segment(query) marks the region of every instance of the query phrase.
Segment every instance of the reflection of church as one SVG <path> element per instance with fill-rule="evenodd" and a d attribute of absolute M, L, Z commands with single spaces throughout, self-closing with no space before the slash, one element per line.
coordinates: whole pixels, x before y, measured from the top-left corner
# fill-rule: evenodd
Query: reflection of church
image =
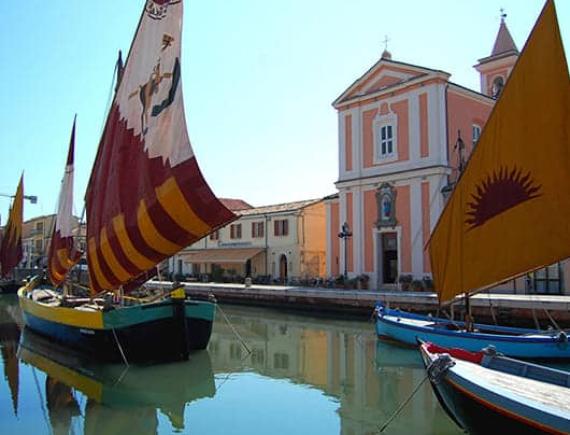
<path fill-rule="evenodd" d="M 338 401 L 338 413 L 340 420 L 340 434 L 346 435 L 372 433 L 377 433 L 378 426 L 386 420 L 402 397 L 412 391 L 426 374 L 417 353 L 398 349 L 404 357 L 395 359 L 391 348 L 377 350 L 377 340 L 368 323 L 337 320 L 325 320 L 297 315 L 283 314 L 266 310 L 260 319 L 259 310 L 241 307 L 223 307 L 231 319 L 232 325 L 252 351 L 250 357 L 232 329 L 224 322 L 215 323 L 209 347 L 215 373 L 220 374 L 252 371 L 271 378 L 287 379 L 294 383 L 317 388 Z M 417 427 L 419 433 L 427 427 L 437 427 L 436 418 L 443 416 L 429 388 L 425 388 L 406 411 L 413 414 L 414 422 L 403 420 L 404 427 Z M 377 352 L 382 352 L 388 361 L 381 361 L 382 369 L 377 368 Z"/>
<path fill-rule="evenodd" d="M 452 82 L 450 73 L 397 61 L 386 50 L 377 62 L 332 103 L 338 113 L 339 133 L 339 177 L 336 183 L 339 193 L 327 198 L 327 271 L 329 276 L 338 276 L 346 270 L 351 279 L 365 273 L 370 276 L 371 288 L 393 289 L 400 279 L 419 280 L 431 276 L 429 259 L 424 247 L 462 168 L 476 144 L 482 129 L 518 57 L 518 50 L 507 28 L 503 16 L 491 55 L 479 60 L 475 68 L 479 72 L 481 87 L 477 92 Z M 519 293 L 530 287 L 537 291 L 558 293 L 563 288 L 560 265 L 555 265 L 537 272 L 529 280 L 517 283 Z M 338 235 L 345 221 L 352 232 L 352 238 L 339 240 Z"/>

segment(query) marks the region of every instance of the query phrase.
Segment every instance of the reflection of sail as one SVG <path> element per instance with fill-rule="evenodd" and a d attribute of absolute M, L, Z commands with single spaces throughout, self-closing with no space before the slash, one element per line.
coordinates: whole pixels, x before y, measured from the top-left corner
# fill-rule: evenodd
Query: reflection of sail
<path fill-rule="evenodd" d="M 210 357 L 207 351 L 202 351 L 192 354 L 189 361 L 145 367 L 117 365 L 96 365 L 86 359 L 84 355 L 72 352 L 67 348 L 60 347 L 25 328 L 20 343 L 19 356 L 22 361 L 35 367 L 44 372 L 51 378 L 89 397 L 84 411 L 85 419 L 84 434 L 113 433 L 156 433 L 158 422 L 156 411 L 158 410 L 169 418 L 175 430 L 184 430 L 184 413 L 185 405 L 197 399 L 215 396 L 215 386 Z M 129 425 L 121 430 L 120 425 Z"/>
<path fill-rule="evenodd" d="M 49 419 L 51 424 L 54 435 L 65 435 L 69 434 L 72 417 L 76 416 L 80 414 L 79 406 L 74 396 L 71 388 L 65 384 L 47 375 L 45 384 L 46 396 L 46 403 L 49 415 Z"/>
<path fill-rule="evenodd" d="M 122 408 L 110 407 L 91 399 L 89 399 L 85 409 L 84 435 L 114 434 L 153 435 L 157 433 L 158 425 L 158 421 L 155 408 L 150 406 L 139 408 L 134 413 L 132 409 L 126 408 Z"/>
<path fill-rule="evenodd" d="M 18 360 L 16 355 L 17 351 L 17 346 L 20 336 L 20 329 L 9 309 L 9 305 L 5 304 L 3 300 L 0 304 L 0 347 L 4 368 L 4 377 L 7 379 L 11 395 L 14 413 L 17 417 L 18 409 L 19 383 L 19 367 Z"/>

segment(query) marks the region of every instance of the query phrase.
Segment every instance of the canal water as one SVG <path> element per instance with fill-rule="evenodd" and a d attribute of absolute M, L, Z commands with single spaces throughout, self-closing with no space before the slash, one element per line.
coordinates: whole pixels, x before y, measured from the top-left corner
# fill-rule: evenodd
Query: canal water
<path fill-rule="evenodd" d="M 177 433 L 200 434 L 332 434 L 354 435 L 375 434 L 424 379 L 425 373 L 417 351 L 398 347 L 376 340 L 372 322 L 317 317 L 249 307 L 221 305 L 208 350 L 193 355 L 191 361 L 143 367 L 95 364 L 21 328 L 21 316 L 15 295 L 0 295 L 0 356 L 3 375 L 0 379 L 0 434 L 162 434 Z M 428 382 L 424 382 L 401 412 L 385 430 L 385 434 L 457 434 L 461 433 L 440 407 Z"/>

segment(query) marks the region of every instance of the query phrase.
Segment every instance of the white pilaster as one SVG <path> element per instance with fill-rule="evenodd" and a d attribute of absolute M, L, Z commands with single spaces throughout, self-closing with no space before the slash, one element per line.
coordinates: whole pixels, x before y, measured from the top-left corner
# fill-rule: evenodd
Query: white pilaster
<path fill-rule="evenodd" d="M 410 229 L 411 246 L 412 274 L 419 279 L 423 273 L 423 248 L 422 215 L 421 179 L 416 177 L 410 184 L 410 212 L 411 216 Z"/>
<path fill-rule="evenodd" d="M 354 273 L 357 275 L 361 274 L 363 270 L 364 243 L 363 224 L 363 196 L 360 188 L 353 191 L 353 208 L 352 212 L 353 216 L 353 257 Z"/>
<path fill-rule="evenodd" d="M 339 153 L 339 179 L 344 179 L 346 172 L 346 154 L 345 127 L 345 118 L 346 112 L 338 112 L 338 131 Z"/>

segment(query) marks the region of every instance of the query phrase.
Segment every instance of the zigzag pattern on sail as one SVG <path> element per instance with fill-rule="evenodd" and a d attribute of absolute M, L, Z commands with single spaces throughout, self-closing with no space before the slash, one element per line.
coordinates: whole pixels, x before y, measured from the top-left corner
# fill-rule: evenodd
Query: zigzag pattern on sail
<path fill-rule="evenodd" d="M 182 15 L 182 2 L 148 0 L 109 114 L 89 183 L 87 195 L 87 254 L 92 288 L 96 292 L 107 289 L 115 289 L 131 281 L 173 254 L 235 218 L 212 193 L 200 171 L 187 135 L 180 76 L 180 47 Z M 158 5 L 161 13 L 155 14 Z"/>

